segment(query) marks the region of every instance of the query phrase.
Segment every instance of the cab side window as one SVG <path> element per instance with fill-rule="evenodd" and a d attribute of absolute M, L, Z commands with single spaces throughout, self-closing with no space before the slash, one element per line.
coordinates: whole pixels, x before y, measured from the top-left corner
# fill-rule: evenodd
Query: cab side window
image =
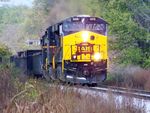
<path fill-rule="evenodd" d="M 59 25 L 55 25 L 48 28 L 48 37 L 50 45 L 51 46 L 55 46 L 59 47 L 60 45 L 60 36 L 59 29 Z"/>

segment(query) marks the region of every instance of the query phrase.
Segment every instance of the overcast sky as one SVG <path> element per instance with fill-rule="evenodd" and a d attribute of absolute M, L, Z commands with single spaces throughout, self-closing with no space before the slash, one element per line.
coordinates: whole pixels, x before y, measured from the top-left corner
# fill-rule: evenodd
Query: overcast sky
<path fill-rule="evenodd" d="M 30 6 L 31 8 L 32 4 L 32 2 L 35 0 L 0 0 L 0 6 L 5 5 L 12 5 L 10 6 L 16 5 L 14 6 L 19 5 L 23 5 Z M 7 3 L 7 1 L 8 1 L 8 2 Z"/>

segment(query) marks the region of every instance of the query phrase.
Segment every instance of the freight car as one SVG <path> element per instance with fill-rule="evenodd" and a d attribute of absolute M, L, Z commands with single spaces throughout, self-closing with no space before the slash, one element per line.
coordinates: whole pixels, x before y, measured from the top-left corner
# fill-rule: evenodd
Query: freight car
<path fill-rule="evenodd" d="M 16 65 L 14 66 L 22 70 L 24 74 L 30 76 L 34 75 L 34 76 L 38 77 L 42 76 L 42 72 L 41 67 L 42 64 L 41 63 L 42 59 L 41 50 L 28 50 L 24 51 L 21 51 L 16 54 L 18 55 L 11 56 L 10 60 Z"/>
<path fill-rule="evenodd" d="M 51 79 L 56 80 L 58 79 L 64 81 L 76 83 L 82 83 L 95 84 L 100 83 L 106 79 L 107 75 L 107 64 L 108 60 L 107 43 L 107 34 L 108 30 L 107 28 L 108 24 L 104 19 L 96 17 L 93 17 L 85 15 L 80 15 L 76 16 L 70 17 L 60 22 L 48 27 L 45 32 L 45 34 L 41 37 L 42 59 L 42 64 L 43 76 L 47 79 Z"/>

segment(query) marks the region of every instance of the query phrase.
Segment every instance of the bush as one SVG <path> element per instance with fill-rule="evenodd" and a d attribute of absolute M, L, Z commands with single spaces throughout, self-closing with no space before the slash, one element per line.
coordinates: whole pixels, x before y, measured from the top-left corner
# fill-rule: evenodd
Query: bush
<path fill-rule="evenodd" d="M 1 110 L 1 109 L 5 107 L 8 103 L 9 101 L 13 96 L 16 92 L 16 90 L 13 79 L 11 74 L 11 70 L 7 67 L 2 67 L 1 65 L 0 70 L 0 93 L 1 91 L 0 96 L 0 112 Z"/>
<path fill-rule="evenodd" d="M 109 85 L 113 85 L 118 86 L 134 88 L 149 90 L 150 90 L 150 78 L 149 74 L 150 76 L 149 72 L 150 74 L 150 69 L 143 69 L 139 67 L 134 66 L 122 67 L 124 66 L 120 67 L 122 66 L 118 67 L 117 67 L 111 71 L 109 75 L 108 75 L 110 79 L 108 79 L 105 83 Z"/>
<path fill-rule="evenodd" d="M 0 67 L 0 93 L 1 91 L 0 96 L 0 112 L 11 102 L 13 97 L 24 89 L 24 82 L 20 82 L 20 80 L 24 80 L 25 82 L 25 78 L 22 78 L 23 76 L 21 72 L 17 69 L 11 65 L 9 64 L 1 64 Z"/>
<path fill-rule="evenodd" d="M 4 64 L 8 62 L 9 60 L 9 58 L 11 54 L 11 52 L 10 52 L 8 47 L 4 45 L 0 44 L 0 64 L 4 63 L 2 64 Z"/>
<path fill-rule="evenodd" d="M 9 51 L 9 49 L 6 45 L 0 44 L 0 54 L 1 58 L 3 56 L 8 56 L 12 53 Z"/>

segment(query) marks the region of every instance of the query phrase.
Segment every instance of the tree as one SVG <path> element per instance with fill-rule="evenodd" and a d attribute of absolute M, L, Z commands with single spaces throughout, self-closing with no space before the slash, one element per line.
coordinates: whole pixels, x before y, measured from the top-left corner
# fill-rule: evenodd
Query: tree
<path fill-rule="evenodd" d="M 139 65 L 143 67 L 149 67 L 150 65 L 148 62 L 149 62 L 150 50 L 150 35 L 147 28 L 149 28 L 142 23 L 145 23 L 147 21 L 148 15 L 145 16 L 145 21 L 140 20 L 142 19 L 137 19 L 138 15 L 142 15 L 143 9 L 140 7 L 146 7 L 148 10 L 149 8 L 150 7 L 146 6 L 145 1 L 140 0 L 134 1 L 136 0 L 109 0 L 105 1 L 103 0 L 99 0 L 100 4 L 100 7 L 103 12 L 101 15 L 110 23 L 110 28 L 109 26 L 110 31 L 110 35 L 114 36 L 115 38 L 115 40 L 113 40 L 113 44 L 111 44 L 111 49 L 116 50 L 119 52 L 118 59 L 119 63 L 126 64 L 130 64 Z M 136 12 L 139 10 L 140 10 L 138 13 Z"/>

